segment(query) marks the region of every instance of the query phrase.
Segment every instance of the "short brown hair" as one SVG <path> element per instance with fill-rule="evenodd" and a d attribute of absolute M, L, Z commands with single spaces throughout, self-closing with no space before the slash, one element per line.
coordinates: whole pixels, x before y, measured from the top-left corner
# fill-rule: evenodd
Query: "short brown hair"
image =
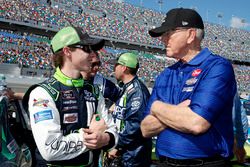
<path fill-rule="evenodd" d="M 61 50 L 57 52 L 52 55 L 52 64 L 56 69 L 57 67 L 61 68 L 63 64 L 63 59 L 64 55 L 63 50 Z M 72 51 L 76 50 L 76 48 L 70 48 L 71 52 Z"/>
<path fill-rule="evenodd" d="M 137 63 L 136 68 L 133 68 L 127 67 L 127 71 L 126 69 L 125 73 L 133 74 L 131 75 L 136 75 L 137 72 L 139 68 L 139 63 Z"/>

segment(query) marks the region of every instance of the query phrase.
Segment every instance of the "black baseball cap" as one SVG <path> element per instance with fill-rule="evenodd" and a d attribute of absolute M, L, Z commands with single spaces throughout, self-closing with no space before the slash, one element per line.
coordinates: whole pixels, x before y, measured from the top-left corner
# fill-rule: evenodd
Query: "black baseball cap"
<path fill-rule="evenodd" d="M 70 27 L 66 27 L 57 32 L 56 34 L 51 41 L 52 49 L 54 53 L 60 50 L 64 47 L 66 46 L 75 45 L 90 46 L 93 51 L 95 51 L 99 50 L 103 47 L 105 42 L 103 39 L 93 38 L 89 36 L 86 32 L 82 32 L 81 28 L 77 27 L 69 26 Z"/>
<path fill-rule="evenodd" d="M 201 17 L 196 11 L 192 9 L 182 8 L 176 8 L 172 9 L 166 13 L 165 21 L 161 24 L 161 26 L 154 29 L 150 30 L 149 31 L 150 36 L 154 37 L 158 37 L 162 35 L 166 32 L 177 28 L 179 27 L 194 28 L 204 29 L 204 25 L 203 21 Z"/>

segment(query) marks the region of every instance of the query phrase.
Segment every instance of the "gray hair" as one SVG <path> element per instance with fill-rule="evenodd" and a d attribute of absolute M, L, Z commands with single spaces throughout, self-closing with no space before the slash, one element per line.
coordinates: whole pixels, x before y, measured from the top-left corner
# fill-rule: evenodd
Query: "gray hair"
<path fill-rule="evenodd" d="M 205 32 L 204 29 L 196 29 L 196 38 L 201 41 L 204 37 L 205 36 Z"/>

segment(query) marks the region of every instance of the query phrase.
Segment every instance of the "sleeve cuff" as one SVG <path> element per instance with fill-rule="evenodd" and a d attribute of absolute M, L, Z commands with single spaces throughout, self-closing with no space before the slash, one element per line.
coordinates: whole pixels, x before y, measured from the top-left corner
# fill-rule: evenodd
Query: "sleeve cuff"
<path fill-rule="evenodd" d="M 108 145 L 104 146 L 103 148 L 105 151 L 111 148 L 115 145 L 115 138 L 113 134 L 109 132 L 104 132 L 107 133 L 109 135 L 110 139 Z"/>

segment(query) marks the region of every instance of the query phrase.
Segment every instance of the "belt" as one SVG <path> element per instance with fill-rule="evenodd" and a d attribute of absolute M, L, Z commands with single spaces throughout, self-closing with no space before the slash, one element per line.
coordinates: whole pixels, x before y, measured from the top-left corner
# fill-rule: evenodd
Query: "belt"
<path fill-rule="evenodd" d="M 203 158 L 187 159 L 175 159 L 167 157 L 160 156 L 159 158 L 161 163 L 166 163 L 180 165 L 184 165 L 182 166 L 188 165 L 186 166 L 191 165 L 201 165 L 210 163 L 214 162 L 221 163 L 219 162 L 223 163 L 226 163 L 228 160 L 222 157 L 209 157 Z"/>

